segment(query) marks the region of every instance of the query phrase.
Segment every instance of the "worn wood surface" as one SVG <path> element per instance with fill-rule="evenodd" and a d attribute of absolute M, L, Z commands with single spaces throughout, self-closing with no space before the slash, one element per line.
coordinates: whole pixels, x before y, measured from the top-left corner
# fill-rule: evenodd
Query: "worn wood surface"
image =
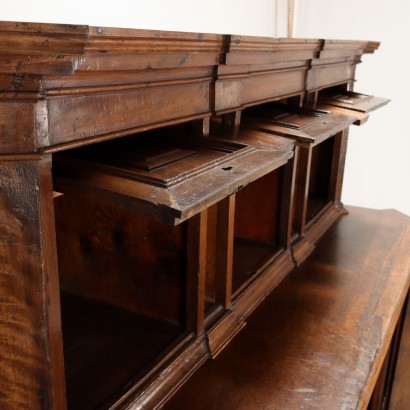
<path fill-rule="evenodd" d="M 61 192 L 81 192 L 81 195 L 98 197 L 102 203 L 111 203 L 115 201 L 130 211 L 173 224 L 180 223 L 226 197 L 242 187 L 286 163 L 293 155 L 293 142 L 278 136 L 274 138 L 256 131 L 251 132 L 248 130 L 240 134 L 234 142 L 211 138 L 199 139 L 190 137 L 187 144 L 178 138 L 178 133 L 173 137 L 170 149 L 187 149 L 195 153 L 177 161 L 170 161 L 157 169 L 147 170 L 139 168 L 139 159 L 132 157 L 131 151 L 136 157 L 144 147 L 138 138 L 99 144 L 98 152 L 89 147 L 68 153 L 55 158 L 55 170 L 54 187 Z M 160 148 L 159 153 L 163 154 L 162 147 L 168 145 L 154 136 L 145 142 Z M 117 156 L 112 156 L 113 149 L 118 152 Z"/>
<path fill-rule="evenodd" d="M 215 112 L 236 111 L 247 106 L 294 96 L 302 98 L 306 90 L 318 89 L 336 84 L 352 82 L 356 65 L 361 55 L 376 50 L 379 43 L 360 41 L 339 42 L 314 39 L 281 39 L 228 35 L 174 32 L 49 24 L 6 22 L 0 22 L 0 128 L 7 137 L 0 145 L 1 152 L 31 152 L 57 149 L 130 134 L 137 131 L 159 127 L 196 118 L 204 118 Z M 24 123 L 24 133 L 17 133 L 9 119 L 24 110 L 30 123 Z"/>
<path fill-rule="evenodd" d="M 7 410 L 16 409 L 36 409 L 65 408 L 65 395 L 61 329 L 59 295 L 59 287 L 52 202 L 51 165 L 50 157 L 39 161 L 26 161 L 0 162 L 0 272 L 1 276 L 0 287 L 1 296 L 0 311 L 0 408 Z"/>
<path fill-rule="evenodd" d="M 308 39 L 276 39 L 241 36 L 30 23 L 0 22 L 0 244 L 2 301 L 0 305 L 0 409 L 65 409 L 65 375 L 69 408 L 157 408 L 210 356 L 216 357 L 245 325 L 245 319 L 298 262 L 305 258 L 328 227 L 343 213 L 340 196 L 347 133 L 339 133 L 351 124 L 366 121 L 367 113 L 334 106 L 329 115 L 307 126 L 303 117 L 296 121 L 300 129 L 282 132 L 298 140 L 281 137 L 281 129 L 259 132 L 263 120 L 245 129 L 241 109 L 272 101 L 315 107 L 330 86 L 337 92 L 352 90 L 355 69 L 362 55 L 378 49 L 375 42 Z M 59 286 L 72 294 L 63 300 L 63 337 L 67 343 L 63 365 Z M 160 128 L 167 143 L 157 153 L 155 146 L 154 128 Z M 174 130 L 182 130 L 191 144 L 168 148 L 179 139 Z M 207 136 L 213 124 L 228 141 Z M 313 207 L 317 191 L 322 202 Z M 328 141 L 336 133 L 332 151 Z M 292 242 L 298 232 L 303 240 Z M 136 144 L 133 150 L 125 136 Z M 385 103 L 379 99 L 372 108 Z"/>
<path fill-rule="evenodd" d="M 281 409 L 366 408 L 409 286 L 410 276 L 410 261 L 408 251 L 410 236 L 409 218 L 394 211 L 375 211 L 349 207 L 350 215 L 337 223 L 325 236 L 310 259 L 301 267 L 292 272 L 270 296 L 248 321 L 248 325 L 217 359 L 204 365 L 164 408 L 169 409 Z"/>
<path fill-rule="evenodd" d="M 408 374 L 410 363 L 410 303 L 407 301 L 407 310 L 404 312 L 405 316 L 399 347 L 397 362 L 395 369 L 393 382 L 389 405 L 389 409 L 394 410 L 403 410 L 409 407 L 410 401 L 409 378 Z"/>
<path fill-rule="evenodd" d="M 325 94 L 320 97 L 319 101 L 329 105 L 349 109 L 354 113 L 356 111 L 360 113 L 368 113 L 383 106 L 387 104 L 391 100 L 384 98 L 371 96 L 363 94 L 352 92 L 346 92 L 342 93 L 338 93 L 335 95 L 331 95 Z"/>
<path fill-rule="evenodd" d="M 265 104 L 263 106 L 245 110 L 242 116 L 244 126 L 261 131 L 296 139 L 299 145 L 307 146 L 310 145 L 314 146 L 320 143 L 326 139 L 347 128 L 354 123 L 357 119 L 354 113 L 350 115 L 345 115 L 334 112 L 330 109 L 326 110 L 308 110 L 285 105 Z"/>

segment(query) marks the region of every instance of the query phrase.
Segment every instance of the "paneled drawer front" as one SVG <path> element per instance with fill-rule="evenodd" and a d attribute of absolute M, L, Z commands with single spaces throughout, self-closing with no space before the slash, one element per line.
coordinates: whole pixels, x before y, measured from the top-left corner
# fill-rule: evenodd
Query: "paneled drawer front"
<path fill-rule="evenodd" d="M 283 98 L 304 93 L 304 84 L 306 73 L 306 68 L 287 70 L 261 74 L 253 73 L 241 79 L 221 79 L 216 82 L 215 103 L 215 108 L 216 112 L 226 111 L 244 108 L 244 107 L 266 101 Z"/>
<path fill-rule="evenodd" d="M 267 104 L 262 107 L 257 107 L 246 110 L 242 118 L 244 126 L 261 131 L 294 138 L 301 144 L 311 144 L 315 145 L 335 134 L 345 129 L 357 120 L 353 112 L 350 116 L 323 109 L 307 109 L 281 104 L 274 104 Z"/>
<path fill-rule="evenodd" d="M 210 138 L 191 137 L 186 139 L 177 135 L 161 137 L 151 135 L 145 138 L 133 136 L 92 146 L 69 151 L 55 156 L 55 189 L 64 193 L 71 190 L 83 190 L 85 195 L 92 193 L 93 197 L 98 196 L 103 202 L 116 200 L 119 204 L 141 215 L 161 220 L 170 224 L 176 224 L 198 213 L 244 186 L 282 165 L 293 155 L 293 143 L 283 145 L 283 150 L 278 150 L 276 142 L 260 144 L 242 143 Z"/>
<path fill-rule="evenodd" d="M 368 113 L 385 105 L 390 101 L 389 99 L 353 92 L 345 91 L 345 92 L 329 94 L 324 94 L 320 96 L 320 102 L 325 104 L 350 110 L 353 112 Z"/>
<path fill-rule="evenodd" d="M 133 129 L 146 126 L 153 127 L 166 124 L 179 119 L 189 118 L 196 115 L 205 115 L 210 112 L 209 81 L 195 82 L 190 83 L 137 89 L 129 91 L 80 96 L 72 96 L 60 98 L 53 98 L 48 101 L 50 145 L 73 141 L 83 138 L 103 135 L 122 131 L 124 135 L 131 133 Z"/>
<path fill-rule="evenodd" d="M 326 87 L 350 81 L 354 79 L 355 69 L 355 64 L 337 64 L 321 67 L 314 67 L 308 71 L 306 87 L 307 91 L 312 91 L 320 89 Z"/>

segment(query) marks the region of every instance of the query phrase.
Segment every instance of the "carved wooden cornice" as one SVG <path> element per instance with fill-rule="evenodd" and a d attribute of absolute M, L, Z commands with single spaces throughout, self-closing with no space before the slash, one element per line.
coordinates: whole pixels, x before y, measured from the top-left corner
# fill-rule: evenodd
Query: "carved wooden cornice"
<path fill-rule="evenodd" d="M 195 119 L 205 118 L 213 114 L 240 110 L 251 105 L 293 96 L 303 97 L 306 91 L 314 91 L 330 85 L 353 81 L 355 67 L 363 53 L 373 52 L 379 45 L 373 42 L 307 39 L 279 39 L 258 37 L 95 27 L 76 25 L 0 22 L 0 124 L 1 130 L 0 150 L 1 154 L 41 152 L 71 143 L 86 143 L 91 138 L 107 139 L 143 130 Z"/>

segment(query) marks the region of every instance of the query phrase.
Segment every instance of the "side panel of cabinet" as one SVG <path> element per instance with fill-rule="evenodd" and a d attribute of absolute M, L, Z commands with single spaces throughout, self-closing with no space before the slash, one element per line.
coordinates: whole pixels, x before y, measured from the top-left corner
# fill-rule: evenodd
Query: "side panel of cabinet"
<path fill-rule="evenodd" d="M 65 398 L 58 275 L 56 259 L 55 238 L 52 201 L 51 166 L 49 158 L 41 161 L 0 162 L 0 291 L 2 300 L 0 306 L 0 408 L 5 410 L 22 409 L 65 409 Z"/>

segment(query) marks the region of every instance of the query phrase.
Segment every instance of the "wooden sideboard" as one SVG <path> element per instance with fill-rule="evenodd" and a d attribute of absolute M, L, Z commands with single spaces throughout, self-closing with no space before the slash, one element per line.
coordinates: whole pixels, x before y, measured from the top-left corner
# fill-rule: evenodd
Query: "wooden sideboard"
<path fill-rule="evenodd" d="M 308 39 L 283 39 L 29 23 L 0 22 L 0 261 L 1 277 L 0 324 L 0 408 L 8 409 L 160 408 L 208 359 L 216 357 L 245 326 L 249 315 L 289 272 L 307 260 L 322 236 L 346 210 L 340 202 L 349 125 L 365 123 L 370 112 L 389 100 L 353 92 L 355 69 L 363 54 L 375 52 L 378 42 Z M 403 284 L 408 288 L 407 271 L 403 270 Z M 394 294 L 397 307 L 404 301 Z"/>

